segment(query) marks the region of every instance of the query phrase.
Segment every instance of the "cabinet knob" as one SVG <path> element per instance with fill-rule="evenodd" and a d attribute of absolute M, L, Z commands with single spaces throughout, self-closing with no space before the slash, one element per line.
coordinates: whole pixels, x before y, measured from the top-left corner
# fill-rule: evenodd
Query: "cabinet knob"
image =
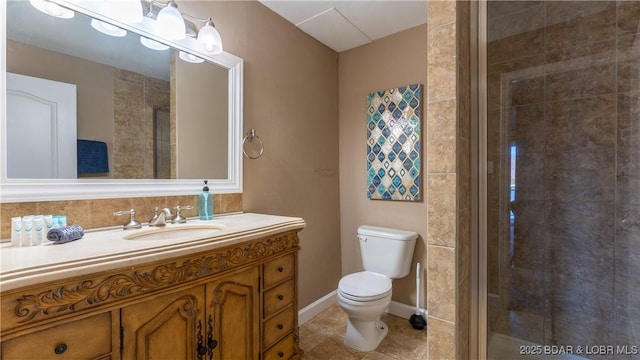
<path fill-rule="evenodd" d="M 280 331 L 281 330 L 284 328 L 283 324 L 278 324 L 277 327 Z"/>
<path fill-rule="evenodd" d="M 284 271 L 284 267 L 280 266 L 277 270 L 282 273 Z"/>
<path fill-rule="evenodd" d="M 278 355 L 281 359 L 282 358 L 284 357 L 284 352 L 280 351 L 279 350 Z"/>
<path fill-rule="evenodd" d="M 68 346 L 67 345 L 63 343 L 56 346 L 54 351 L 56 355 L 57 354 L 63 354 L 68 348 Z"/>
<path fill-rule="evenodd" d="M 283 300 L 284 298 L 285 297 L 281 294 L 276 297 L 280 300 Z"/>

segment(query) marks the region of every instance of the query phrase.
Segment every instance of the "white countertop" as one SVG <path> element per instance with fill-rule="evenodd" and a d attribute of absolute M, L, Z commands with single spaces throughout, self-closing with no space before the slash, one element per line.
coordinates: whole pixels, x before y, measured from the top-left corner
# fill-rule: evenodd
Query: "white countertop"
<path fill-rule="evenodd" d="M 304 227 L 306 222 L 300 218 L 248 213 L 221 215 L 210 221 L 190 220 L 185 224 L 167 224 L 166 228 L 202 224 L 209 224 L 219 226 L 221 230 L 216 230 L 213 237 L 192 236 L 179 240 L 142 240 L 136 239 L 128 240 L 124 238 L 137 232 L 150 231 L 148 225 L 138 230 L 104 230 L 85 233 L 82 239 L 67 243 L 55 245 L 51 243 L 38 246 L 22 247 L 12 247 L 10 243 L 0 244 L 0 291 L 6 291 L 34 284 L 119 268 L 136 266 L 140 264 L 208 250 Z"/>

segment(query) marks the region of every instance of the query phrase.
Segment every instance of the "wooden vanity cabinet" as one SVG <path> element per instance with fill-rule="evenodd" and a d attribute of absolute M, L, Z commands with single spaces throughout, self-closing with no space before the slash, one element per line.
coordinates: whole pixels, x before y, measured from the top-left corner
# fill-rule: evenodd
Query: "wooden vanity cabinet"
<path fill-rule="evenodd" d="M 2 326 L 1 359 L 199 359 L 234 360 L 301 359 L 302 352 L 299 348 L 297 322 L 297 254 L 299 250 L 297 232 L 293 231 L 184 257 L 83 277 L 2 293 L 0 319 Z"/>
<path fill-rule="evenodd" d="M 121 308 L 122 348 L 122 358 L 127 359 L 194 359 L 199 358 L 208 359 L 210 354 L 215 359 L 257 359 L 260 350 L 258 341 L 259 317 L 259 268 L 255 266 L 237 273 L 223 276 L 218 280 L 174 293 L 159 296 L 151 300 Z"/>
<path fill-rule="evenodd" d="M 296 280 L 296 261 L 295 254 L 288 254 L 263 264 L 263 299 L 262 314 L 263 324 L 261 337 L 265 351 L 264 360 L 289 359 L 297 353 L 293 338 L 297 335 L 297 331 Z"/>

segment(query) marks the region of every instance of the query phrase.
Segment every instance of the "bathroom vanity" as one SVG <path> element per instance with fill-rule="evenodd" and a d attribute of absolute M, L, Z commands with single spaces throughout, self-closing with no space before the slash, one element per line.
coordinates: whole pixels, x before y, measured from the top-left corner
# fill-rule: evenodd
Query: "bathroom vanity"
<path fill-rule="evenodd" d="M 5 243 L 0 250 L 1 328 L 1 358 L 6 360 L 27 358 L 50 359 L 272 359 L 301 359 L 298 339 L 297 312 L 297 266 L 299 246 L 298 232 L 305 227 L 304 219 L 247 213 L 222 216 L 206 222 L 195 220 L 179 225 L 167 225 L 166 229 L 114 230 L 88 232 L 83 239 L 67 244 L 30 247 L 11 247 Z M 178 235 L 186 224 L 183 238 Z"/>

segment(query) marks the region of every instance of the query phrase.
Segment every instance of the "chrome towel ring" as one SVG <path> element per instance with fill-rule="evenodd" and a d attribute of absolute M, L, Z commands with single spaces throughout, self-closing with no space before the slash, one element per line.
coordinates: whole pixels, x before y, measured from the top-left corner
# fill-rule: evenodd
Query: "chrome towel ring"
<path fill-rule="evenodd" d="M 247 135 L 243 138 L 242 143 L 242 149 L 243 153 L 247 158 L 252 159 L 256 159 L 260 158 L 263 154 L 264 150 L 264 145 L 262 139 L 257 135 L 256 134 L 256 129 L 252 129 L 247 132 Z M 253 156 L 249 155 L 246 151 L 245 149 L 247 141 L 251 144 L 254 140 L 255 138 L 259 143 L 259 151 L 257 155 Z"/>

